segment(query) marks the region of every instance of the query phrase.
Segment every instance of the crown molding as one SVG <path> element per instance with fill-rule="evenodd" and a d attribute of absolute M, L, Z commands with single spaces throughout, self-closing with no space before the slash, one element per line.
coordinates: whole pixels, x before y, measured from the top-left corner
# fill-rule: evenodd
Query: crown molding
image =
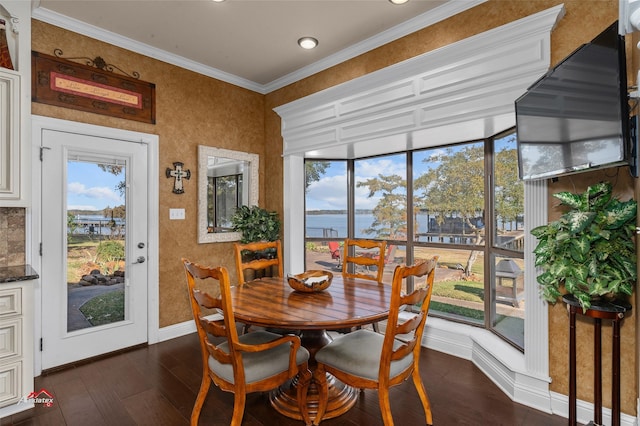
<path fill-rule="evenodd" d="M 34 3 L 32 17 L 43 22 L 81 34 L 131 51 L 146 56 L 262 94 L 266 94 L 360 55 L 388 43 L 441 21 L 483 3 L 488 0 L 468 0 L 464 1 L 451 1 L 398 25 L 314 63 L 293 72 L 271 82 L 263 85 L 165 51 L 69 17 L 39 6 L 39 2 Z"/>
<path fill-rule="evenodd" d="M 448 2 L 440 6 L 413 18 L 403 23 L 375 35 L 314 63 L 264 85 L 265 93 L 269 93 L 276 90 L 334 66 L 422 29 L 428 27 L 455 15 L 463 12 L 489 0 L 469 0 Z"/>

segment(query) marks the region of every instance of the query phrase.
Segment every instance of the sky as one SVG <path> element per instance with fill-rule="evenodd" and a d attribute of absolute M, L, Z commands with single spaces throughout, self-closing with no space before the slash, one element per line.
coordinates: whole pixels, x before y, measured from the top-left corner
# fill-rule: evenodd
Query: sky
<path fill-rule="evenodd" d="M 117 176 L 102 170 L 94 163 L 74 162 L 68 162 L 67 177 L 67 209 L 72 210 L 76 209 L 81 210 L 101 210 L 107 207 L 113 207 L 124 204 L 125 200 L 116 189 L 117 185 L 124 177 L 123 173 Z"/>
<path fill-rule="evenodd" d="M 331 164 L 319 181 L 311 183 L 306 193 L 306 210 L 346 210 L 347 191 L 346 162 L 340 161 Z M 355 208 L 370 210 L 375 207 L 380 199 L 380 193 L 369 198 L 369 191 L 367 187 L 357 187 L 357 182 L 377 177 L 382 174 L 386 176 L 397 174 L 406 179 L 406 158 L 404 154 L 395 154 L 386 156 L 364 159 L 355 161 Z M 413 167 L 414 178 L 424 173 L 429 169 L 440 165 L 432 157 L 443 153 L 445 148 L 450 148 L 454 153 L 476 143 L 466 144 L 432 148 L 414 152 Z M 511 138 L 496 139 L 495 151 L 507 148 L 514 149 L 515 143 Z"/>
<path fill-rule="evenodd" d="M 307 191 L 306 200 L 306 210 L 346 210 L 347 190 L 346 162 L 334 162 L 326 171 L 319 181 L 311 183 Z M 395 155 L 359 160 L 355 163 L 356 182 L 378 177 L 379 174 L 388 175 L 398 174 L 402 177 L 406 176 L 405 157 L 403 153 Z M 369 191 L 367 187 L 355 187 L 355 205 L 357 209 L 373 209 L 380 199 L 380 195 L 376 194 L 369 198 Z"/>

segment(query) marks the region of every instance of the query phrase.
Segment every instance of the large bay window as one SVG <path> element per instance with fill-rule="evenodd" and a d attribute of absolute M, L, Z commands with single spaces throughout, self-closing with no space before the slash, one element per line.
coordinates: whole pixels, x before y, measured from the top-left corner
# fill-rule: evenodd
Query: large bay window
<path fill-rule="evenodd" d="M 329 268 L 337 267 L 327 248 L 347 236 L 384 237 L 396 249 L 389 261 L 412 262 L 421 255 L 438 254 L 450 277 L 438 281 L 442 294 L 433 299 L 439 302 L 427 324 L 423 345 L 472 360 L 515 401 L 550 413 L 552 400 L 548 387 L 548 325 L 546 305 L 538 295 L 529 229 L 546 222 L 547 204 L 545 182 L 512 183 L 513 161 L 515 136 L 507 131 L 515 125 L 514 100 L 547 71 L 550 61 L 550 33 L 564 13 L 562 4 L 547 10 L 281 106 L 274 110 L 281 116 L 284 147 L 284 244 L 286 273 L 298 273 L 307 268 L 310 250 L 328 250 L 319 261 Z M 328 163 L 319 180 L 307 180 L 310 164 Z M 335 218 L 332 231 L 311 235 L 311 228 L 324 228 L 323 219 Z M 315 185 L 323 185 L 329 208 L 317 203 Z M 359 224 L 357 216 L 368 216 L 366 224 Z"/>

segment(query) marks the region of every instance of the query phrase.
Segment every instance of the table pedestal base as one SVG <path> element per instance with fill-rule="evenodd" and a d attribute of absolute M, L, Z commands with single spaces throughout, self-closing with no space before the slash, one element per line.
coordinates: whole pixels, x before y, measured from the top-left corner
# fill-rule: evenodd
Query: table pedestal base
<path fill-rule="evenodd" d="M 328 392 L 328 403 L 323 419 L 334 418 L 348 411 L 357 401 L 359 390 L 345 384 L 336 379 L 331 375 L 327 374 Z M 270 397 L 271 405 L 280 413 L 290 418 L 302 420 L 298 407 L 296 390 L 297 382 L 295 379 L 271 392 Z M 323 330 L 303 330 L 301 334 L 301 343 L 310 353 L 309 367 L 312 372 L 316 369 L 315 353 L 331 341 L 331 337 Z M 318 390 L 316 382 L 312 380 L 307 395 L 307 406 L 310 418 L 314 419 L 317 413 L 318 405 Z"/>
<path fill-rule="evenodd" d="M 334 418 L 348 411 L 357 401 L 359 390 L 344 384 L 336 379 L 332 376 L 328 376 L 328 403 L 323 419 L 327 419 Z M 298 407 L 298 403 L 296 397 L 296 383 L 292 382 L 290 384 L 281 387 L 271 392 L 270 397 L 271 404 L 278 412 L 287 417 L 299 420 L 303 420 Z M 318 402 L 318 393 L 316 384 L 312 382 L 309 388 L 307 399 L 307 406 L 310 418 L 313 419 L 317 416 Z"/>

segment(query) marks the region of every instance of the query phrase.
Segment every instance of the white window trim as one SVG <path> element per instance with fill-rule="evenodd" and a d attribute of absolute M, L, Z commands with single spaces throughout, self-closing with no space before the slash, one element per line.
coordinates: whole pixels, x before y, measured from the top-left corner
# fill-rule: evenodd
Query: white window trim
<path fill-rule="evenodd" d="M 419 138 L 407 138 L 407 149 L 425 148 L 450 142 L 485 138 L 515 125 L 514 101 L 535 81 L 548 70 L 550 63 L 550 33 L 564 14 L 564 6 L 560 5 L 547 10 L 292 102 L 274 109 L 282 117 L 282 134 L 284 141 L 284 225 L 285 269 L 288 274 L 304 271 L 304 214 L 304 159 L 318 157 L 340 159 L 355 158 L 366 143 L 369 156 L 389 153 L 389 148 L 366 142 L 379 138 L 406 133 L 420 134 Z M 548 329 L 548 308 L 538 294 L 531 251 L 535 242 L 527 237 L 525 248 L 525 288 L 527 304 L 525 315 L 525 354 L 519 352 L 489 331 L 436 318 L 429 318 L 423 345 L 437 350 L 471 360 L 514 401 L 550 413 L 554 404 L 549 390 Z M 526 235 L 530 229 L 547 221 L 547 181 L 525 183 Z"/>

